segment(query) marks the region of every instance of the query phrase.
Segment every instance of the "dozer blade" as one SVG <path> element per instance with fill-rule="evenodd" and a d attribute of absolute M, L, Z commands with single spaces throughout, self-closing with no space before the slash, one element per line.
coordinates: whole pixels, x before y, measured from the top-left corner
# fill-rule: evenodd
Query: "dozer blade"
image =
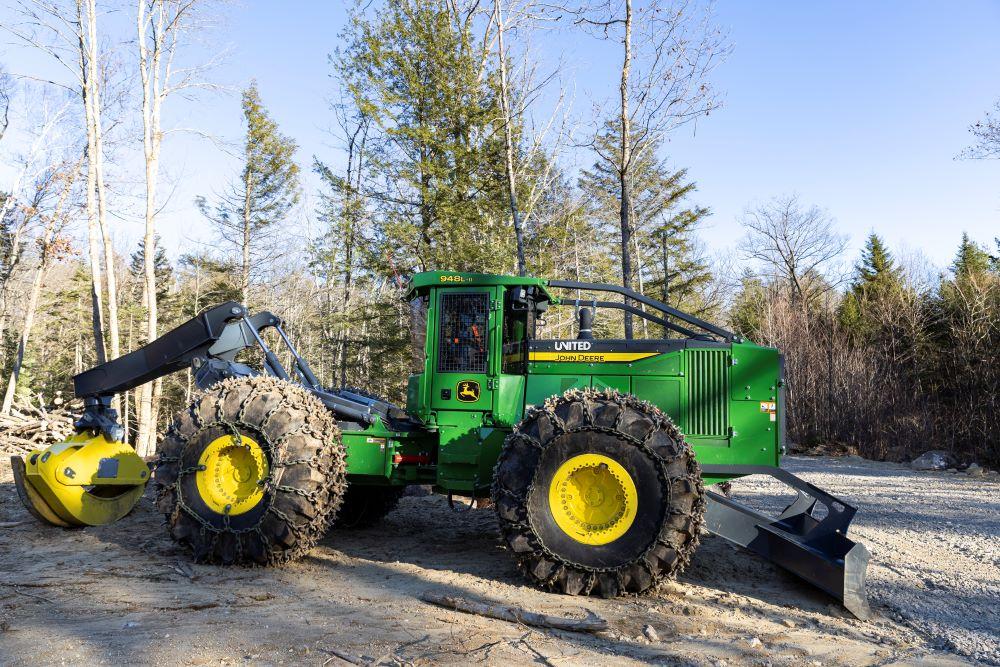
<path fill-rule="evenodd" d="M 706 527 L 715 534 L 757 553 L 842 601 L 844 607 L 859 619 L 866 620 L 871 614 L 866 593 L 866 571 L 870 553 L 864 545 L 847 538 L 848 528 L 856 512 L 856 508 L 784 470 L 767 466 L 748 466 L 702 465 L 705 474 L 742 475 L 767 474 L 795 489 L 798 496 L 778 517 L 770 517 L 733 500 L 711 491 L 707 492 Z"/>
<path fill-rule="evenodd" d="M 80 432 L 65 442 L 32 452 L 24 459 L 12 456 L 11 463 L 19 496 L 30 513 L 41 521 L 61 527 L 94 526 L 113 522 L 128 514 L 142 496 L 149 473 L 148 467 L 129 445 L 106 439 L 103 435 L 91 436 Z"/>

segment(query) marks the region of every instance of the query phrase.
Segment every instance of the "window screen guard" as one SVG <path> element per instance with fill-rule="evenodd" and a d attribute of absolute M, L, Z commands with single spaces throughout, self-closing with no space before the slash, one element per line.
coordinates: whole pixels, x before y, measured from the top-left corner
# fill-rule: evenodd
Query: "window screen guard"
<path fill-rule="evenodd" d="M 454 293 L 440 295 L 440 328 L 438 356 L 438 372 L 487 373 L 488 324 L 489 295 L 485 293 Z"/>

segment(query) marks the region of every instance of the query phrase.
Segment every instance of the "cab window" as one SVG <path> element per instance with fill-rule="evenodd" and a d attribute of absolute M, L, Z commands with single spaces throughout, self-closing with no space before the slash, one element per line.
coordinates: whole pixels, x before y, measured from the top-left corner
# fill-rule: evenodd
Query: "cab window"
<path fill-rule="evenodd" d="M 502 372 L 509 374 L 524 374 L 527 355 L 527 341 L 534 336 L 535 319 L 531 301 L 527 297 L 523 286 L 506 289 L 504 303 L 503 342 L 503 355 Z"/>
<path fill-rule="evenodd" d="M 487 373 L 488 329 L 488 304 L 489 295 L 485 293 L 441 294 L 440 301 L 440 329 L 438 357 L 438 372 Z"/>

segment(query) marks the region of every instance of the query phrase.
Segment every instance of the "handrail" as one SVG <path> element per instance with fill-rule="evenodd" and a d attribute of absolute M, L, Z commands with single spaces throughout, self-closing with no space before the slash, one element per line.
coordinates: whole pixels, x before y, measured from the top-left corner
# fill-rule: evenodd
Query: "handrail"
<path fill-rule="evenodd" d="M 610 292 L 619 294 L 653 308 L 668 316 L 676 318 L 686 323 L 699 328 L 723 339 L 728 342 L 738 342 L 741 338 L 734 333 L 722 328 L 656 300 L 645 296 L 633 290 L 616 285 L 603 283 L 592 283 L 563 280 L 549 280 L 548 285 L 553 288 L 576 289 L 589 291 Z M 631 307 L 623 307 L 622 310 L 627 310 Z"/>

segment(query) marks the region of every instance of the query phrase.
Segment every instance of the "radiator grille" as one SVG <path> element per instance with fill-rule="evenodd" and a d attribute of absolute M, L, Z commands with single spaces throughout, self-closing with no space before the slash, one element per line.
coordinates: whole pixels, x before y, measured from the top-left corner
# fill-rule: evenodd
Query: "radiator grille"
<path fill-rule="evenodd" d="M 686 434 L 716 436 L 724 437 L 728 436 L 729 414 L 728 349 L 688 349 L 687 354 L 687 387 L 688 393 Z"/>

